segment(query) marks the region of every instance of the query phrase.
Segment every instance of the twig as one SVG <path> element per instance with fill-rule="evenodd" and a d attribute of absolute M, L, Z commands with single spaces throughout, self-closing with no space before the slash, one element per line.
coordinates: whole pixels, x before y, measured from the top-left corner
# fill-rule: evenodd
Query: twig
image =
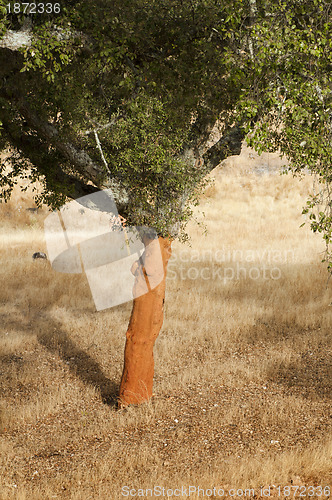
<path fill-rule="evenodd" d="M 98 135 L 97 131 L 98 130 L 94 129 L 94 133 L 98 149 L 99 149 L 102 159 L 109 174 L 111 173 L 104 155 L 103 152 L 100 141 Z"/>

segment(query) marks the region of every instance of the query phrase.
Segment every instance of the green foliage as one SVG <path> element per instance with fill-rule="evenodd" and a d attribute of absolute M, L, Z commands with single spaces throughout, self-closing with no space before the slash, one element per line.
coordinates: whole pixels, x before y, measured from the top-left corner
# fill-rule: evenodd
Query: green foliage
<path fill-rule="evenodd" d="M 259 152 L 278 150 L 290 160 L 292 173 L 301 174 L 306 168 L 315 173 L 328 189 L 332 178 L 331 163 L 332 155 L 331 142 L 332 124 L 330 75 L 332 66 L 330 1 L 324 0 L 256 0 L 256 11 L 249 0 L 205 0 L 199 1 L 157 0 L 82 0 L 61 2 L 61 13 L 51 16 L 37 16 L 32 19 L 33 44 L 23 49 L 14 69 L 2 61 L 3 82 L 0 93 L 6 102 L 0 117 L 5 125 L 3 133 L 6 141 L 16 147 L 21 160 L 15 159 L 14 166 L 27 158 L 32 161 L 35 175 L 41 174 L 45 184 L 44 198 L 55 207 L 70 191 L 70 186 L 59 180 L 57 169 L 85 182 L 89 180 L 58 151 L 55 141 L 46 138 L 21 116 L 17 104 L 17 94 L 21 95 L 40 118 L 55 125 L 57 130 L 57 141 L 70 141 L 77 149 L 86 151 L 92 159 L 106 171 L 96 139 L 96 131 L 111 175 L 118 180 L 131 196 L 124 215 L 132 224 L 152 224 L 161 234 L 168 234 L 175 225 L 180 225 L 183 237 L 186 222 L 192 215 L 191 206 L 196 203 L 207 171 L 194 163 L 193 156 L 185 157 L 180 154 L 190 141 L 193 121 L 208 117 L 228 125 L 238 122 L 246 128 L 248 143 Z M 18 29 L 27 21 L 26 16 L 4 15 L 4 1 L 0 0 L 0 11 L 4 16 L 0 23 L 0 34 L 6 29 Z M 324 215 L 313 220 L 313 230 L 321 231 L 326 242 L 330 242 L 331 215 L 328 211 L 320 210 Z M 18 130 L 24 133 L 27 140 L 20 147 Z M 315 211 L 312 199 L 308 211 Z M 8 122 L 16 128 L 9 133 Z"/>
<path fill-rule="evenodd" d="M 254 49 L 254 59 L 249 53 L 236 59 L 247 67 L 245 72 L 251 80 L 251 85 L 242 85 L 242 94 L 237 104 L 239 115 L 247 122 L 248 144 L 256 148 L 257 152 L 270 151 L 278 151 L 290 160 L 290 171 L 300 176 L 305 169 L 315 174 L 319 181 L 324 196 L 315 196 L 310 199 L 303 213 L 308 213 L 312 230 L 321 233 L 327 245 L 325 261 L 332 262 L 329 246 L 331 242 L 332 214 L 330 193 L 332 178 L 332 90 L 330 80 L 332 65 L 332 22 L 330 14 L 330 2 L 323 0 L 308 1 L 300 0 L 293 2 L 291 8 L 289 2 L 281 0 L 265 3 L 260 12 L 261 18 L 256 21 L 249 31 Z"/>
<path fill-rule="evenodd" d="M 61 40 L 59 36 L 60 31 L 54 30 L 52 22 L 48 22 L 36 28 L 33 42 L 30 47 L 22 50 L 24 57 L 24 62 L 20 72 L 33 71 L 40 73 L 43 78 L 46 78 L 47 82 L 54 82 L 56 73 L 60 71 L 64 71 L 65 67 L 71 62 L 75 49 L 75 41 L 70 35 L 70 30 L 69 26 L 65 27 L 61 30 Z"/>
<path fill-rule="evenodd" d="M 162 2 L 74 2 L 66 5 L 54 20 L 38 18 L 33 27 L 33 43 L 22 50 L 22 65 L 12 81 L 7 78 L 7 86 L 24 95 L 29 106 L 43 119 L 55 123 L 58 131 L 57 140 L 69 140 L 79 148 L 85 150 L 95 162 L 101 164 L 101 156 L 96 144 L 94 130 L 98 130 L 98 135 L 111 175 L 119 179 L 130 195 L 126 216 L 131 223 L 153 225 L 161 234 L 168 234 L 175 225 L 183 229 L 192 214 L 191 204 L 197 203 L 198 192 L 204 185 L 204 171 L 195 167 L 191 160 L 184 160 L 180 154 L 188 138 L 194 116 L 205 110 L 215 116 L 231 114 L 238 92 L 231 78 L 220 78 L 220 70 L 224 64 L 223 46 L 227 43 L 228 32 L 215 40 L 211 38 L 212 29 L 220 24 L 220 17 L 224 11 L 228 25 L 234 29 L 240 18 L 232 17 L 230 3 L 221 8 L 220 4 L 210 1 L 194 4 L 164 1 Z M 44 200 L 57 206 L 64 193 L 68 193 L 68 187 L 56 184 L 53 166 L 58 160 L 63 171 L 77 177 L 75 168 L 59 157 L 55 159 L 55 148 L 37 132 L 40 150 L 39 158 L 33 160 L 45 183 Z M 7 110 L 11 121 L 16 112 L 14 100 L 12 109 Z M 47 149 L 48 160 L 42 149 Z M 18 22 L 11 18 L 12 26 Z M 28 134 L 37 134 L 32 129 Z M 14 122 L 20 127 L 19 119 Z M 48 167 L 42 167 L 46 160 Z"/>

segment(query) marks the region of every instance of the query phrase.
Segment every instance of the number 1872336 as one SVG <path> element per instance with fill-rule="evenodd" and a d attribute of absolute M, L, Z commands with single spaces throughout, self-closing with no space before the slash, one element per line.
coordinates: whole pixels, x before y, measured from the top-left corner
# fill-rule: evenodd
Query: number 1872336
<path fill-rule="evenodd" d="M 28 14 L 26 15 L 33 14 L 58 14 L 61 12 L 61 8 L 60 3 L 44 3 L 40 2 L 36 3 L 26 3 L 24 2 L 20 3 L 8 3 L 6 7 L 8 14 Z"/>

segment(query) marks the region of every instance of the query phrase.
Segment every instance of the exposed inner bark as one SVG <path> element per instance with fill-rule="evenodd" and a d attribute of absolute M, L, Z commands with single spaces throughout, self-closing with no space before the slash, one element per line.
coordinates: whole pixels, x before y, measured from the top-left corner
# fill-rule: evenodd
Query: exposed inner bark
<path fill-rule="evenodd" d="M 152 396 L 154 369 L 153 346 L 162 326 L 165 293 L 167 264 L 171 255 L 171 241 L 167 238 L 159 237 L 158 240 L 144 242 L 146 248 L 144 258 L 144 266 L 142 260 L 133 265 L 132 271 L 135 275 L 134 296 L 149 283 L 149 292 L 134 299 L 132 312 L 126 336 L 127 337 L 125 349 L 124 366 L 119 394 L 119 408 L 132 404 L 139 404 L 149 400 Z M 161 251 L 162 261 L 162 269 L 158 263 L 160 259 L 159 246 Z M 161 281 L 154 289 L 153 287 L 157 281 Z"/>

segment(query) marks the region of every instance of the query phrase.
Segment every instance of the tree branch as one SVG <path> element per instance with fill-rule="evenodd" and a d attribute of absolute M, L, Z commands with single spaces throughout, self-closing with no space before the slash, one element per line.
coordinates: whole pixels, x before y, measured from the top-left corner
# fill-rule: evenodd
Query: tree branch
<path fill-rule="evenodd" d="M 17 31 L 8 29 L 0 40 L 0 48 L 8 49 L 12 51 L 17 51 L 24 47 L 30 47 L 34 40 L 34 36 L 32 28 L 32 24 L 29 20 Z M 50 35 L 55 36 L 58 41 L 64 40 L 68 40 L 72 38 L 79 38 L 82 42 L 87 43 L 88 41 L 87 37 L 82 33 L 75 31 L 67 29 L 65 30 L 58 27 L 54 27 L 54 29 L 50 30 Z"/>
<path fill-rule="evenodd" d="M 52 177 L 52 181 L 59 183 L 64 186 L 68 186 L 68 192 L 65 194 L 74 199 L 99 191 L 98 188 L 64 172 L 59 163 L 58 159 L 53 157 L 44 144 L 37 138 L 31 135 L 25 134 L 20 131 L 8 117 L 1 115 L 1 119 L 4 133 L 8 138 L 11 144 L 27 158 L 38 170 L 41 176 L 45 176 L 46 181 Z"/>
<path fill-rule="evenodd" d="M 234 155 L 239 155 L 241 151 L 242 142 L 245 136 L 243 129 L 240 126 L 236 125 L 225 130 L 224 134 L 217 143 L 216 143 L 210 148 L 206 152 L 202 157 L 204 162 L 204 171 L 210 172 L 221 163 L 221 162 L 229 156 Z"/>
<path fill-rule="evenodd" d="M 249 0 L 250 8 L 250 19 L 249 23 L 250 29 L 251 29 L 255 21 L 255 19 L 257 15 L 257 9 L 256 0 Z M 249 33 L 248 40 L 248 46 L 251 59 L 254 60 L 254 47 L 252 39 Z"/>
<path fill-rule="evenodd" d="M 205 150 L 206 144 L 209 138 L 211 132 L 216 122 L 216 117 L 214 113 L 212 113 L 205 109 L 201 109 L 196 119 L 191 126 L 187 143 L 183 147 L 178 157 L 183 161 L 187 163 L 191 163 L 193 165 L 201 158 Z"/>
<path fill-rule="evenodd" d="M 54 125 L 42 119 L 37 113 L 33 111 L 24 99 L 20 96 L 15 96 L 15 105 L 20 114 L 24 117 L 30 128 L 34 129 L 43 140 L 50 144 L 69 161 L 75 167 L 77 171 L 87 179 L 91 181 L 99 188 L 107 187 L 112 189 L 114 192 L 115 201 L 121 205 L 125 204 L 128 200 L 127 194 L 120 184 L 118 180 L 109 177 L 104 168 L 93 160 L 86 151 L 78 148 L 71 143 L 63 141 L 59 136 L 58 131 Z"/>
<path fill-rule="evenodd" d="M 192 149 L 197 151 L 198 155 L 202 153 L 207 142 L 209 138 L 211 132 L 216 123 L 217 119 L 216 113 L 214 113 L 208 110 L 203 108 L 201 109 L 197 118 L 191 127 L 188 144 L 185 147 L 185 149 Z"/>
<path fill-rule="evenodd" d="M 3 37 L 0 40 L 0 48 L 4 48 L 8 49 L 12 51 L 17 51 L 21 48 L 26 47 L 30 47 L 32 43 L 32 30 L 21 30 L 17 31 L 11 30 L 7 30 Z"/>
<path fill-rule="evenodd" d="M 65 158 L 71 162 L 82 175 L 97 185 L 100 185 L 103 176 L 105 176 L 105 171 L 100 165 L 96 164 L 86 152 L 77 148 L 69 142 L 65 142 L 60 139 L 58 131 L 54 125 L 49 122 L 42 119 L 29 106 L 21 96 L 15 102 L 15 106 L 19 112 L 24 118 L 30 127 L 36 131 L 39 136 L 54 146 L 58 151 L 62 153 Z"/>
<path fill-rule="evenodd" d="M 62 141 L 55 126 L 47 121 L 42 119 L 37 113 L 33 111 L 21 96 L 16 96 L 11 98 L 7 95 L 8 101 L 12 103 L 31 129 L 36 131 L 41 139 L 48 145 L 52 145 L 56 150 L 59 153 L 74 166 L 77 171 L 86 179 L 86 181 L 74 182 L 74 186 L 77 193 L 87 192 L 91 192 L 91 189 L 86 182 L 90 181 L 94 183 L 97 189 L 111 188 L 114 198 L 119 210 L 123 210 L 128 202 L 128 194 L 117 179 L 111 178 L 106 174 L 104 168 L 96 163 L 84 150 L 78 148 L 71 143 Z M 31 159 L 31 152 L 29 156 L 33 164 L 36 160 Z M 2 89 L 2 94 L 6 97 L 6 92 Z M 9 123 L 4 127 L 9 130 Z"/>

